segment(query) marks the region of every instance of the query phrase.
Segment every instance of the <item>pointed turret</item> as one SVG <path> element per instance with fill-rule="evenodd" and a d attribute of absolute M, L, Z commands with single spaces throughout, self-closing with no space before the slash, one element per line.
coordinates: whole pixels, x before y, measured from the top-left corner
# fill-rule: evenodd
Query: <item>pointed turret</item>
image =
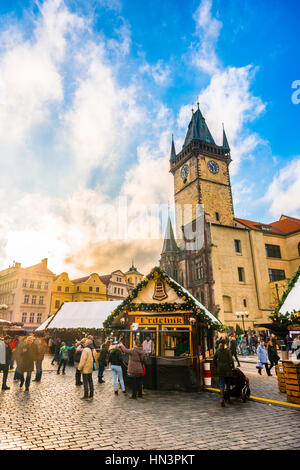
<path fill-rule="evenodd" d="M 230 150 L 230 149 L 227 138 L 224 127 L 224 122 L 223 125 L 223 148 Z"/>
<path fill-rule="evenodd" d="M 198 108 L 195 113 L 193 113 L 191 120 L 189 124 L 187 133 L 183 148 L 187 146 L 192 140 L 198 140 L 215 145 L 214 140 L 210 132 L 198 104 Z"/>
<path fill-rule="evenodd" d="M 176 252 L 180 251 L 176 243 L 173 230 L 171 221 L 169 215 L 168 218 L 166 232 L 163 247 L 162 254 L 165 253 Z"/>
<path fill-rule="evenodd" d="M 176 158 L 176 154 L 173 135 L 172 133 L 172 142 L 171 146 L 170 161 L 172 163 L 174 163 Z"/>

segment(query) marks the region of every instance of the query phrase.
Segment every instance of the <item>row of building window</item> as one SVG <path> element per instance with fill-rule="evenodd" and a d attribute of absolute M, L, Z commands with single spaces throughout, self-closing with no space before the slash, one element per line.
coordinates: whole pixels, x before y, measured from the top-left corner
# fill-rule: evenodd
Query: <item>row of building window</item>
<path fill-rule="evenodd" d="M 62 291 L 62 286 L 57 286 L 57 291 Z M 70 292 L 70 291 L 69 287 L 65 287 L 65 291 L 66 293 Z M 89 286 L 89 292 L 93 292 L 93 287 L 91 286 Z M 95 292 L 99 293 L 99 287 L 95 287 Z M 81 291 L 80 290 L 80 288 L 78 285 L 77 287 L 77 292 Z"/>
<path fill-rule="evenodd" d="M 26 294 L 24 297 L 24 304 L 29 304 L 30 296 L 31 295 Z M 37 297 L 36 295 L 32 295 L 31 303 L 33 304 L 37 304 Z M 44 296 L 39 296 L 39 305 L 44 305 Z"/>
<path fill-rule="evenodd" d="M 18 282 L 17 278 L 16 280 L 2 284 L 0 286 L 0 292 L 6 292 L 11 290 L 12 289 L 17 288 Z"/>
<path fill-rule="evenodd" d="M 286 279 L 285 271 L 284 270 L 274 269 L 268 269 L 269 277 L 270 282 L 278 281 Z M 238 267 L 238 276 L 239 282 L 245 282 L 245 272 L 243 267 Z"/>
<path fill-rule="evenodd" d="M 280 259 L 282 258 L 281 253 L 281 248 L 279 245 L 265 244 L 266 256 L 269 258 L 275 258 Z M 241 247 L 241 241 L 236 239 L 234 241 L 235 250 L 238 254 L 242 252 Z M 298 254 L 300 257 L 300 243 L 298 243 Z"/>
<path fill-rule="evenodd" d="M 41 323 L 42 318 L 42 314 L 41 313 L 37 313 L 36 318 L 36 322 L 35 319 L 35 313 L 30 313 L 29 316 L 29 323 Z M 22 315 L 22 323 L 27 323 L 27 312 L 23 312 Z"/>
<path fill-rule="evenodd" d="M 42 289 L 42 281 L 36 281 L 24 279 L 23 282 L 23 288 L 29 288 L 34 289 L 34 288 L 38 289 Z M 47 282 L 45 282 L 43 288 L 47 290 L 48 288 L 49 283 Z"/>
<path fill-rule="evenodd" d="M 123 288 L 120 288 L 114 287 L 114 294 L 125 295 L 123 294 L 124 292 Z"/>

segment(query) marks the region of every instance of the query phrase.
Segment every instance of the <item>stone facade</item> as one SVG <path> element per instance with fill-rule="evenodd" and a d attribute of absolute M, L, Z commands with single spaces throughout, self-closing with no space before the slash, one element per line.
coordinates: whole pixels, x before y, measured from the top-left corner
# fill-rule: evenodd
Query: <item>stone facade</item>
<path fill-rule="evenodd" d="M 26 268 L 22 268 L 20 263 L 14 263 L 14 265 L 4 270 L 0 271 L 0 304 L 8 308 L 0 309 L 0 318 L 15 322 L 22 323 L 26 330 L 31 331 L 37 328 L 41 323 L 47 319 L 50 308 L 50 304 L 52 284 L 56 275 L 47 268 L 47 259 L 45 258 L 38 264 Z"/>
<path fill-rule="evenodd" d="M 225 324 L 235 327 L 237 323 L 242 326 L 242 319 L 237 317 L 237 313 L 247 315 L 245 327 L 270 322 L 269 316 L 274 309 L 289 279 L 298 268 L 300 261 L 300 219 L 284 216 L 272 224 L 267 224 L 236 218 L 234 214 L 229 168 L 231 160 L 227 139 L 223 130 L 223 147 L 217 146 L 206 127 L 206 142 L 202 140 L 200 129 L 192 129 L 193 121 L 206 122 L 198 109 L 191 120 L 185 144 L 181 152 L 176 154 L 173 141 L 170 162 L 170 170 L 174 177 L 174 187 L 176 230 L 176 238 L 168 245 L 165 240 L 160 262 L 161 267 L 172 277 L 183 285 Z M 196 220 L 196 205 L 201 203 L 204 210 L 204 221 L 198 230 L 202 231 L 202 244 L 195 249 L 189 249 L 187 242 L 184 238 L 182 227 Z M 188 217 L 182 218 L 183 206 L 192 206 Z M 167 233 L 173 233 L 169 227 Z"/>

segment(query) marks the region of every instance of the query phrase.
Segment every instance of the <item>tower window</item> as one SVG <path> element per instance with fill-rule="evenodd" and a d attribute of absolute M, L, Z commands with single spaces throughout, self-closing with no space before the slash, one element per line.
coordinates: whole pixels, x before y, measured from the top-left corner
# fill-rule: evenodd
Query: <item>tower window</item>
<path fill-rule="evenodd" d="M 239 240 L 234 240 L 235 247 L 235 251 L 238 253 L 241 253 L 241 241 Z"/>
<path fill-rule="evenodd" d="M 247 307 L 247 300 L 245 299 L 243 299 L 243 306 L 246 307 Z"/>
<path fill-rule="evenodd" d="M 242 267 L 238 267 L 238 277 L 240 282 L 245 282 L 245 277 L 244 268 Z"/>
<path fill-rule="evenodd" d="M 217 221 L 221 221 L 220 220 L 219 212 L 216 212 L 215 215 Z"/>

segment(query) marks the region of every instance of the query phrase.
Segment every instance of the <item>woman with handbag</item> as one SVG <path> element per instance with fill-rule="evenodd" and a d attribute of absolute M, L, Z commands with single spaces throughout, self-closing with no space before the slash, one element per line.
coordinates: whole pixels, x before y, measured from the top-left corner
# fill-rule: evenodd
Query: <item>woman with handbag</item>
<path fill-rule="evenodd" d="M 259 345 L 257 351 L 258 363 L 256 367 L 258 370 L 258 372 L 261 376 L 261 372 L 263 368 L 264 365 L 268 376 L 271 376 L 268 365 L 268 359 L 267 352 L 265 346 L 265 342 L 262 340 Z"/>
<path fill-rule="evenodd" d="M 132 378 L 132 385 L 133 383 L 132 392 L 132 396 L 129 398 L 136 399 L 138 395 L 138 397 L 142 398 L 142 383 L 141 383 L 143 371 L 143 364 L 145 357 L 141 342 L 137 338 L 134 343 L 134 347 L 131 349 L 127 349 L 120 340 L 120 347 L 124 353 L 126 353 L 129 355 L 128 370 L 127 372 L 128 376 Z"/>

